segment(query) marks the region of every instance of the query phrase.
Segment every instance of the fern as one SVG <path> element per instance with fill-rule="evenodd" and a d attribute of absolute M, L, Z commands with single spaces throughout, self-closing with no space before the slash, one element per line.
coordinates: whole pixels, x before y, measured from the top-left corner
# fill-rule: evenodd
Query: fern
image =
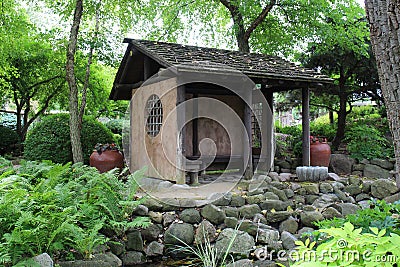
<path fill-rule="evenodd" d="M 137 180 L 142 176 L 144 172 L 137 172 L 129 177 L 126 183 L 122 182 L 114 171 L 100 175 L 96 169 L 81 164 L 69 165 L 53 164 L 49 162 L 22 162 L 22 166 L 17 171 L 9 167 L 1 168 L 8 165 L 0 159 L 0 263 L 5 265 L 14 264 L 24 265 L 18 262 L 38 254 L 46 252 L 52 255 L 60 255 L 72 249 L 79 252 L 86 257 L 89 257 L 96 247 L 106 242 L 107 238 L 100 234 L 104 228 L 113 227 L 116 232 L 122 235 L 127 229 L 137 227 L 144 227 L 150 224 L 150 219 L 142 217 L 131 218 L 132 211 L 142 200 L 135 200 L 135 193 L 138 187 Z M 27 260 L 23 264 L 30 264 Z"/>

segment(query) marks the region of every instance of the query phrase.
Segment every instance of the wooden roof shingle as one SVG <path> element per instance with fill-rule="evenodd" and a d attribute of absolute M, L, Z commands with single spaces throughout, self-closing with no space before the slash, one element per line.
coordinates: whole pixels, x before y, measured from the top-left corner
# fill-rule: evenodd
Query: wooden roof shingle
<path fill-rule="evenodd" d="M 291 62 L 280 57 L 254 53 L 246 53 L 238 51 L 202 47 L 162 42 L 125 38 L 123 42 L 129 44 L 127 51 L 118 71 L 110 97 L 112 99 L 118 99 L 117 95 L 118 85 L 126 83 L 128 79 L 125 78 L 128 69 L 133 67 L 127 63 L 128 54 L 132 49 L 153 60 L 163 68 L 173 67 L 178 65 L 195 66 L 203 62 L 209 62 L 211 68 L 221 68 L 221 64 L 239 71 L 246 75 L 253 80 L 262 81 L 275 80 L 297 82 L 331 84 L 332 79 L 313 70 L 301 67 Z M 200 65 L 203 69 L 208 67 L 204 65 Z"/>

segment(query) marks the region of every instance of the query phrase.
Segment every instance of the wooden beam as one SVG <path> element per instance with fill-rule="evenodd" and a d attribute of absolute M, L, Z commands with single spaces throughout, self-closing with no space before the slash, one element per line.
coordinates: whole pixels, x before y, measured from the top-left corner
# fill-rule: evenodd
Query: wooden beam
<path fill-rule="evenodd" d="M 303 166 L 310 166 L 310 131 L 309 110 L 309 97 L 310 99 L 309 92 L 309 88 L 303 88 L 302 91 L 302 129 L 303 133 L 302 140 L 303 164 Z"/>

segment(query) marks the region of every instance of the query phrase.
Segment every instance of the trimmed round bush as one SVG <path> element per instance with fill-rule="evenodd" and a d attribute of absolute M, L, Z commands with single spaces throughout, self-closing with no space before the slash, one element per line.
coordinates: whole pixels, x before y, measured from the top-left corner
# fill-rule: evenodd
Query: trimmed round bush
<path fill-rule="evenodd" d="M 105 124 L 107 128 L 111 130 L 114 134 L 117 134 L 122 135 L 123 125 L 124 120 L 120 119 L 112 119 Z"/>
<path fill-rule="evenodd" d="M 7 152 L 11 151 L 11 146 L 16 144 L 19 142 L 19 138 L 16 132 L 13 130 L 7 127 L 3 126 L 0 125 L 0 154 L 2 155 Z"/>
<path fill-rule="evenodd" d="M 38 161 L 43 160 L 50 160 L 56 163 L 60 163 L 64 164 L 73 160 L 72 155 L 70 137 L 69 118 L 69 114 L 58 114 L 45 117 L 42 121 L 36 124 L 34 128 L 29 131 L 25 143 L 24 155 L 27 160 L 34 160 Z M 85 117 L 83 121 L 81 139 L 83 154 L 85 163 L 89 163 L 89 157 L 93 150 L 96 143 L 114 143 L 114 138 L 112 132 L 101 123 L 89 117 Z"/>

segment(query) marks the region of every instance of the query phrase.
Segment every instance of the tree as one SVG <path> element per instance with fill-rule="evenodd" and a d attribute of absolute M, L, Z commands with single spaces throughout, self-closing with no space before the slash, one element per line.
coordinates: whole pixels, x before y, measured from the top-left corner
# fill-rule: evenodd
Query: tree
<path fill-rule="evenodd" d="M 167 0 L 162 2 L 155 0 L 149 0 L 143 16 L 154 21 L 161 21 L 160 26 L 148 31 L 147 36 L 152 39 L 167 41 L 176 41 L 178 36 L 185 41 L 193 38 L 193 33 L 215 46 L 223 43 L 232 48 L 236 46 L 240 51 L 249 52 L 250 50 L 269 54 L 292 55 L 294 50 L 314 34 L 320 22 L 321 15 L 330 11 L 330 2 L 319 0 L 283 0 L 279 1 L 273 0 L 264 1 L 244 0 L 213 0 L 203 1 L 181 0 Z M 188 19 L 192 22 L 187 23 Z"/>
<path fill-rule="evenodd" d="M 12 105 L 15 110 L 0 110 L 3 112 L 11 113 L 16 115 L 16 129 L 21 141 L 25 140 L 26 134 L 29 127 L 37 118 L 43 114 L 46 110 L 63 91 L 65 82 L 64 83 L 62 67 L 64 61 L 60 52 L 51 45 L 49 41 L 53 36 L 42 33 L 37 33 L 38 29 L 34 25 L 30 23 L 25 11 L 17 6 L 8 6 L 9 8 L 3 10 L 3 15 L 2 26 L 8 28 L 8 31 L 4 32 L 0 29 L 0 50 L 2 54 L 0 65 L 0 86 L 4 100 L 8 104 Z"/>
<path fill-rule="evenodd" d="M 398 0 L 365 0 L 365 6 L 370 27 L 370 31 L 371 41 L 377 62 L 378 71 L 387 112 L 390 127 L 394 142 L 396 163 L 396 183 L 400 189 L 400 99 L 400 36 L 400 6 Z"/>
<path fill-rule="evenodd" d="M 67 51 L 66 74 L 66 79 L 68 83 L 69 87 L 69 101 L 70 123 L 70 132 L 73 161 L 75 163 L 79 162 L 83 162 L 83 156 L 81 140 L 80 123 L 79 115 L 78 98 L 78 87 L 75 74 L 75 55 L 77 47 L 77 43 L 79 28 L 81 21 L 83 9 L 83 0 L 76 0 L 75 8 L 68 45 Z"/>
<path fill-rule="evenodd" d="M 324 104 L 314 102 L 314 105 L 321 106 L 338 113 L 338 119 L 336 136 L 333 142 L 333 147 L 338 148 L 345 134 L 346 118 L 351 111 L 352 103 L 360 98 L 364 98 L 368 95 L 378 97 L 379 83 L 377 78 L 376 65 L 370 46 L 368 26 L 365 17 L 365 12 L 355 1 L 337 2 L 334 10 L 325 17 L 318 32 L 318 36 L 314 41 L 309 43 L 308 51 L 302 56 L 301 60 L 305 66 L 317 69 L 334 79 L 335 83 L 331 90 L 316 92 L 316 95 L 329 94 L 337 96 L 327 103 L 324 97 Z M 338 109 L 333 107 L 337 103 Z"/>

